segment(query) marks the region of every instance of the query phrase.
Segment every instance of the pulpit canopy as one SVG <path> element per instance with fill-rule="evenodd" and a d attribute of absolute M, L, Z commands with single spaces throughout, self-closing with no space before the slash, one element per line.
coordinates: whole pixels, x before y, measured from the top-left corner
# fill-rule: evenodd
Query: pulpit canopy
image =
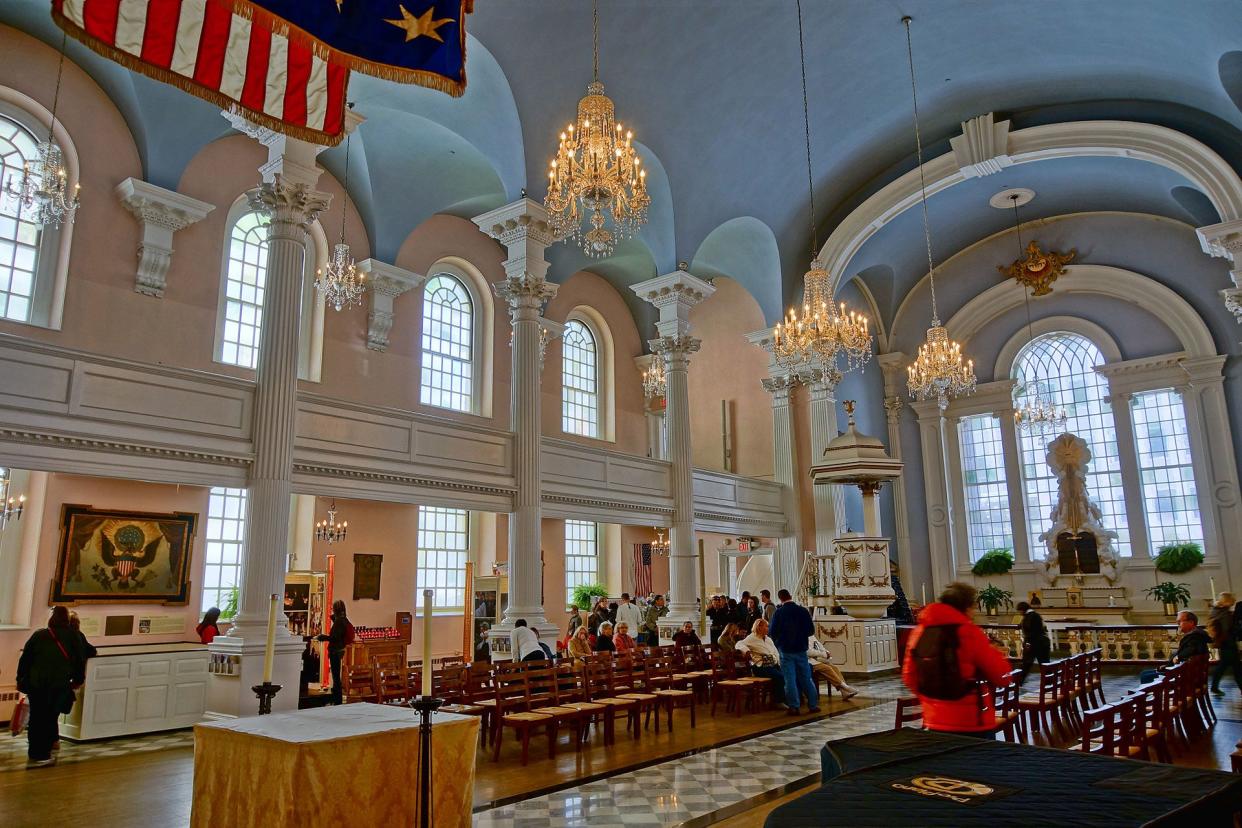
<path fill-rule="evenodd" d="M 820 461 L 812 466 L 811 473 L 815 484 L 841 484 L 865 486 L 899 478 L 903 467 L 902 461 L 890 457 L 879 438 L 864 434 L 857 430 L 854 417 L 854 401 L 845 401 L 844 405 L 848 415 L 848 429 L 829 443 Z"/>

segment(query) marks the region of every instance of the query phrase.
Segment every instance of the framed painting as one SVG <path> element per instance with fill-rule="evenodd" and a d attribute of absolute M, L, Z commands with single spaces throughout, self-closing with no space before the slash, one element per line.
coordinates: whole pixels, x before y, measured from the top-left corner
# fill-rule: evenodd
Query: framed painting
<path fill-rule="evenodd" d="M 193 513 L 159 513 L 98 509 L 85 505 L 63 504 L 57 564 L 51 588 L 50 603 L 115 603 L 130 602 L 187 604 L 189 596 L 189 574 L 198 515 Z"/>
<path fill-rule="evenodd" d="M 377 601 L 380 597 L 381 568 L 383 556 L 374 554 L 355 554 L 353 558 L 354 562 L 353 585 L 353 600 L 372 599 Z"/>

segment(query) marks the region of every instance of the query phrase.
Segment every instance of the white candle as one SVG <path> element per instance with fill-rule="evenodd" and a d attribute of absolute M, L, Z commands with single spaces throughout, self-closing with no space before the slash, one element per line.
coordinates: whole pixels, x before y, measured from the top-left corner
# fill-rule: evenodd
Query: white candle
<path fill-rule="evenodd" d="M 1217 595 L 1214 579 L 1210 577 L 1210 587 L 1212 598 L 1213 603 L 1216 601 Z"/>
<path fill-rule="evenodd" d="M 266 636 L 263 673 L 263 683 L 270 683 L 272 678 L 274 658 L 274 647 L 278 594 L 271 594 Z"/>
<path fill-rule="evenodd" d="M 926 606 L 927 604 L 926 583 L 924 581 L 921 586 L 922 600 L 922 605 Z"/>
<path fill-rule="evenodd" d="M 432 695 L 432 664 L 431 631 L 432 602 L 433 590 L 423 589 L 423 616 L 422 665 L 421 688 L 420 692 L 423 697 L 428 698 Z"/>

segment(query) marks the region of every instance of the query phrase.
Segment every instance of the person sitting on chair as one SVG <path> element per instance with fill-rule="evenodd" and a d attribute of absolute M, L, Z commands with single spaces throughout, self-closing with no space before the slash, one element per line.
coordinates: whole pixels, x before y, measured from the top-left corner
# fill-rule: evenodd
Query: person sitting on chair
<path fill-rule="evenodd" d="M 616 651 L 621 652 L 637 649 L 638 645 L 634 638 L 629 635 L 628 623 L 619 621 L 616 625 L 616 631 L 613 637 L 613 644 Z"/>
<path fill-rule="evenodd" d="M 1193 611 L 1183 610 L 1177 615 L 1177 625 L 1180 636 L 1176 653 L 1165 666 L 1185 662 L 1200 656 L 1208 658 L 1210 654 L 1210 639 L 1206 631 L 1198 627 L 1198 617 Z M 1159 669 L 1146 669 L 1140 675 L 1140 679 L 1144 684 L 1154 680 L 1161 674 Z"/>
<path fill-rule="evenodd" d="M 769 627 L 768 622 L 759 617 L 754 623 L 751 634 L 737 643 L 736 650 L 746 654 L 750 663 L 753 675 L 773 680 L 772 697 L 775 703 L 781 703 L 785 696 L 784 676 L 780 664 L 780 655 L 775 644 L 767 634 Z"/>

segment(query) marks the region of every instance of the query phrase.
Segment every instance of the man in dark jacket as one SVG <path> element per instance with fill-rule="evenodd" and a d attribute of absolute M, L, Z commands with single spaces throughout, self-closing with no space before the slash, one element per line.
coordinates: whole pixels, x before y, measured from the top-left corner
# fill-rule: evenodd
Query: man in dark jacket
<path fill-rule="evenodd" d="M 1198 626 L 1198 619 L 1196 614 L 1188 610 L 1184 610 L 1178 614 L 1177 622 L 1179 631 L 1182 635 L 1179 641 L 1177 653 L 1174 660 L 1179 664 L 1198 656 L 1209 657 L 1210 640 L 1208 634 Z"/>
<path fill-rule="evenodd" d="M 55 606 L 52 611 L 47 628 L 35 631 L 23 647 L 17 668 L 16 683 L 19 691 L 26 694 L 29 706 L 28 741 L 28 767 L 38 767 L 53 764 L 52 749 L 58 738 L 58 715 L 69 712 L 74 701 L 73 683 L 83 671 L 79 642 L 80 636 L 70 628 L 68 610 L 63 606 Z"/>
<path fill-rule="evenodd" d="M 1041 616 L 1026 601 L 1018 603 L 1016 609 L 1022 615 L 1021 628 L 1023 639 L 1023 656 L 1018 681 L 1020 685 L 1025 679 L 1032 665 L 1037 661 L 1042 665 L 1050 662 L 1051 641 Z"/>
<path fill-rule="evenodd" d="M 813 680 L 807 653 L 809 638 L 815 631 L 814 624 L 807 609 L 795 603 L 787 589 L 780 589 L 777 594 L 782 604 L 774 611 L 770 625 L 769 635 L 780 654 L 780 664 L 783 675 L 787 709 L 790 715 L 800 714 L 801 696 L 805 694 L 810 714 L 819 712 L 818 688 Z"/>

